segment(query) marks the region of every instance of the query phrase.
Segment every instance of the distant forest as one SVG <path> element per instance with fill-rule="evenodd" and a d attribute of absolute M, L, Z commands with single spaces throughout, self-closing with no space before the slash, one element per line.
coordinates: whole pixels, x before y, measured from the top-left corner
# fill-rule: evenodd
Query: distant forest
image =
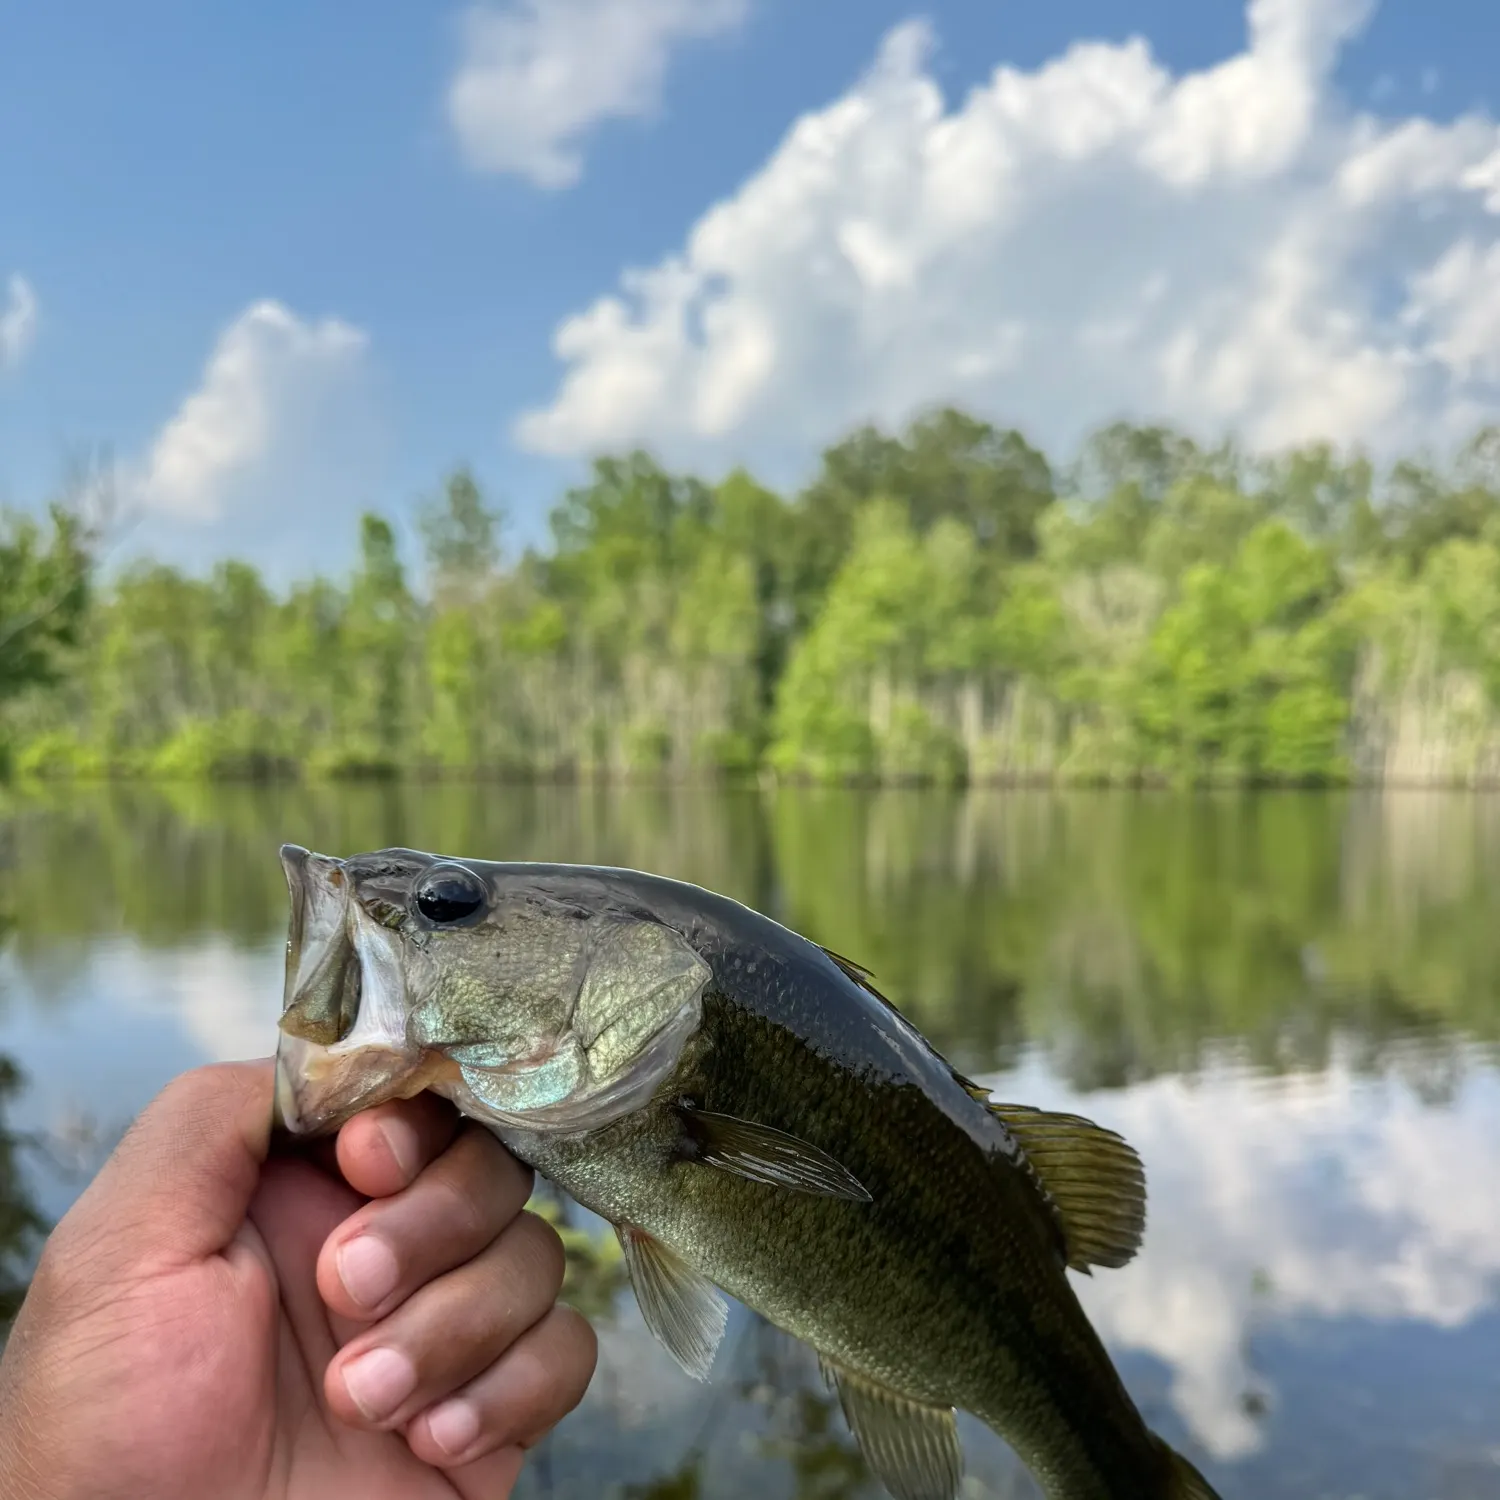
<path fill-rule="evenodd" d="M 1500 424 L 1482 430 L 1459 453 L 1377 467 L 1321 445 L 1264 458 L 1155 427 L 1115 425 L 1095 433 L 1068 464 L 1056 463 L 1021 435 L 943 408 L 896 435 L 862 427 L 828 450 L 804 490 L 784 497 L 739 471 L 715 484 L 665 469 L 644 452 L 604 459 L 552 509 L 549 548 L 508 551 L 504 516 L 462 469 L 418 515 L 423 557 L 405 561 L 386 518 L 362 517 L 351 572 L 273 592 L 250 565 L 228 559 L 203 578 L 144 562 L 106 581 L 98 575 L 98 537 L 78 510 L 60 502 L 42 520 L 9 513 L 0 527 L 0 745 L 14 777 L 264 778 L 423 775 L 589 778 L 743 776 L 834 782 L 1183 784 L 1500 783 Z"/>

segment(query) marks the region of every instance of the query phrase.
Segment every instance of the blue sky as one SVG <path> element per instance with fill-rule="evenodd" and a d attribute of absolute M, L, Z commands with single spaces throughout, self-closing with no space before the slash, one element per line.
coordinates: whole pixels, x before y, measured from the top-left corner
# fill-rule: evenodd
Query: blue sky
<path fill-rule="evenodd" d="M 446 10 L 416 3 L 26 6 L 0 6 L 0 495 L 33 505 L 55 485 L 71 448 L 107 443 L 134 523 L 126 543 L 197 566 L 227 550 L 253 556 L 277 576 L 346 563 L 355 514 L 366 504 L 402 516 L 455 460 L 468 460 L 514 513 L 517 540 L 540 539 L 547 503 L 594 452 L 638 442 L 712 475 L 739 461 L 791 484 L 852 420 L 898 421 L 932 400 L 956 399 L 1062 447 L 1114 415 L 1163 416 L 1206 432 L 1231 428 L 1268 447 L 1322 435 L 1345 444 L 1457 439 L 1500 408 L 1500 137 L 1494 122 L 1500 10 L 1477 0 L 1177 0 L 1091 0 L 1047 6 L 948 0 L 920 9 L 876 0 L 542 0 Z"/>

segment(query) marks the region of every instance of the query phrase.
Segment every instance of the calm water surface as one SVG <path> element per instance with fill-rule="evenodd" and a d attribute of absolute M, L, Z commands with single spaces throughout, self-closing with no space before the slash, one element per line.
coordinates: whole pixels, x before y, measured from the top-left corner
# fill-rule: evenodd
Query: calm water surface
<path fill-rule="evenodd" d="M 778 794 L 449 787 L 324 790 L 103 789 L 0 804 L 0 1052 L 22 1075 L 0 1077 L 0 1288 L 23 1267 L 29 1223 L 63 1211 L 109 1141 L 168 1077 L 201 1061 L 268 1054 L 280 1001 L 286 899 L 275 849 L 287 839 L 340 855 L 396 843 L 488 858 L 576 860 L 636 865 L 724 890 L 872 968 L 887 992 L 958 1066 L 1014 1101 L 1081 1111 L 1126 1135 L 1146 1160 L 1151 1206 L 1145 1249 L 1130 1267 L 1080 1282 L 1080 1291 L 1150 1422 L 1198 1461 L 1228 1500 L 1475 1500 L 1500 1496 L 1500 919 L 1500 801 L 1449 795 L 1198 797 L 1110 794 Z M 626 1292 L 601 1321 L 602 1369 L 587 1400 L 539 1453 L 524 1483 L 528 1498 L 876 1497 L 805 1351 L 745 1313 L 737 1315 L 709 1388 L 695 1387 L 655 1348 Z M 996 1438 L 966 1422 L 970 1496 L 1030 1498 L 1035 1493 Z"/>

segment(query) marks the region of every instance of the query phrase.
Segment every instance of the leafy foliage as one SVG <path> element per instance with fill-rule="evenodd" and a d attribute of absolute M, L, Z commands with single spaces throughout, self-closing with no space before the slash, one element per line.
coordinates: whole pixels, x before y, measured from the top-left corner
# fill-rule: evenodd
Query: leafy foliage
<path fill-rule="evenodd" d="M 505 516 L 462 468 L 418 514 L 426 566 L 409 570 L 387 519 L 365 516 L 350 577 L 309 579 L 279 597 L 245 564 L 226 561 L 206 580 L 144 563 L 91 590 L 86 542 L 63 509 L 49 523 L 13 518 L 0 538 L 0 691 L 18 771 L 33 777 L 138 774 L 184 779 L 311 774 L 384 777 L 402 773 L 568 777 L 743 775 L 834 781 L 1324 782 L 1401 779 L 1471 784 L 1500 778 L 1500 428 L 1484 429 L 1445 467 L 1405 460 L 1387 471 L 1321 445 L 1256 460 L 1161 427 L 1111 426 L 1094 435 L 1070 464 L 1057 467 L 1020 435 L 951 409 L 924 414 L 898 436 L 865 426 L 830 448 L 806 488 L 787 499 L 738 470 L 716 484 L 666 470 L 644 452 L 604 458 L 553 509 L 551 549 L 512 555 L 502 546 Z"/>
<path fill-rule="evenodd" d="M 32 687 L 54 685 L 61 678 L 66 651 L 76 644 L 89 599 L 90 537 L 79 514 L 59 504 L 52 505 L 45 526 L 32 517 L 8 513 L 0 515 L 0 707 Z"/>

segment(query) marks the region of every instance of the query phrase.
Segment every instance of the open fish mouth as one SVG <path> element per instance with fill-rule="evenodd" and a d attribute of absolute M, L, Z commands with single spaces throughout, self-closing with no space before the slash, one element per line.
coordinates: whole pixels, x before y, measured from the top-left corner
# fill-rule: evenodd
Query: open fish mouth
<path fill-rule="evenodd" d="M 410 1097 L 429 1085 L 439 1061 L 407 1042 L 407 993 L 395 936 L 368 916 L 355 899 L 343 861 L 288 844 L 280 850 L 291 903 L 283 1004 L 277 1053 L 273 1125 L 294 1135 L 328 1134 L 361 1109 L 392 1098 Z"/>
<path fill-rule="evenodd" d="M 281 1025 L 282 1032 L 326 1047 L 334 1044 L 352 1028 L 359 1010 L 360 972 L 349 930 L 350 884 L 342 861 L 289 844 L 282 846 L 280 855 L 291 901 Z"/>

